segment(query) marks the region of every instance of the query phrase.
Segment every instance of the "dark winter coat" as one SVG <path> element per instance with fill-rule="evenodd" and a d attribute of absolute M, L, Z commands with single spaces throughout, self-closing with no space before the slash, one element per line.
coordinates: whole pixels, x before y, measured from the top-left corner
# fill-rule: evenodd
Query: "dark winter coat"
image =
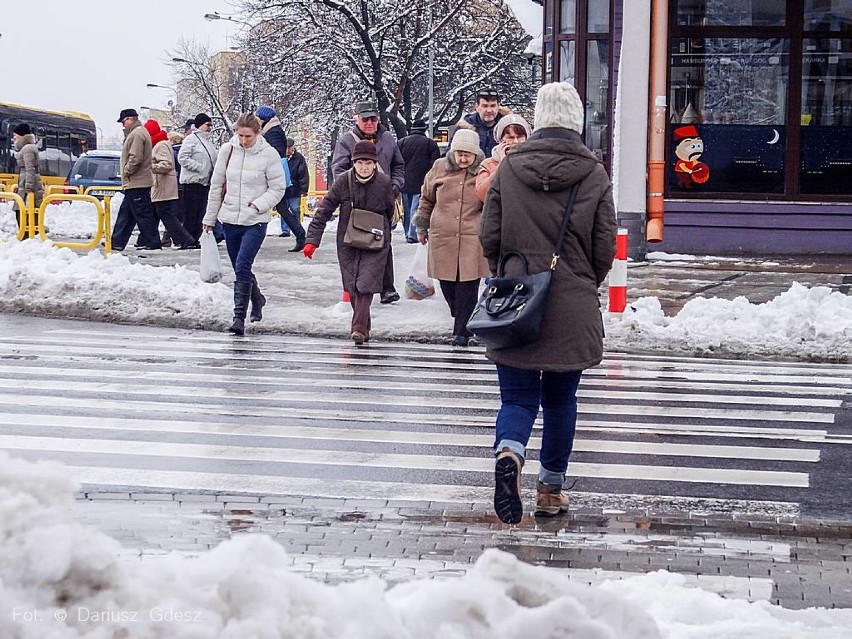
<path fill-rule="evenodd" d="M 285 190 L 285 198 L 294 198 L 304 196 L 309 192 L 310 184 L 310 177 L 306 161 L 303 155 L 299 151 L 295 151 L 288 159 L 288 163 L 292 185 Z"/>
<path fill-rule="evenodd" d="M 381 171 L 390 177 L 393 185 L 397 191 L 401 192 L 405 179 L 405 170 L 404 161 L 394 138 L 385 127 L 379 125 L 374 141 Z M 357 126 L 340 137 L 335 147 L 332 163 L 332 174 L 333 180 L 352 167 L 351 156 L 356 142 L 362 139 L 367 139 Z"/>
<path fill-rule="evenodd" d="M 307 231 L 306 242 L 319 247 L 326 225 L 335 209 L 340 208 L 337 230 L 337 250 L 344 291 L 366 294 L 383 292 L 383 277 L 390 247 L 390 223 L 394 213 L 395 204 L 393 191 L 389 176 L 376 171 L 369 182 L 361 184 L 354 175 L 354 169 L 350 169 L 333 182 L 332 186 L 315 212 Z M 350 247 L 343 240 L 353 206 L 353 201 L 350 195 L 349 177 L 352 173 L 352 193 L 356 207 L 373 211 L 384 216 L 384 232 L 385 242 L 383 248 L 377 251 L 367 251 Z"/>
<path fill-rule="evenodd" d="M 39 171 L 39 153 L 34 134 L 29 134 L 18 137 L 15 143 L 15 147 L 18 154 L 17 163 L 19 167 L 18 194 L 26 200 L 28 193 L 34 193 L 34 201 L 36 208 L 41 205 L 45 189 Z"/>
<path fill-rule="evenodd" d="M 531 274 L 549 268 L 571 187 L 579 185 L 570 225 L 551 284 L 540 337 L 535 342 L 521 347 L 487 352 L 487 356 L 497 363 L 528 370 L 563 371 L 583 370 L 601 362 L 603 349 L 603 326 L 599 305 L 598 288 L 611 268 L 615 250 L 616 223 L 611 184 L 603 166 L 583 143 L 576 132 L 560 128 L 541 129 L 505 157 L 494 176 L 484 205 L 480 238 L 485 255 L 493 273 L 502 254 L 514 249 L 527 257 Z M 510 275 L 523 271 L 519 260 L 510 260 L 506 270 Z"/>
<path fill-rule="evenodd" d="M 409 194 L 419 194 L 426 175 L 440 156 L 440 151 L 436 142 L 421 132 L 413 132 L 398 142 L 398 147 L 404 161 L 405 171 L 405 180 L 401 192 Z"/>
<path fill-rule="evenodd" d="M 280 158 L 285 158 L 287 146 L 286 143 L 286 136 L 280 121 L 277 117 L 273 117 L 263 125 L 261 132 L 266 141 L 279 153 Z"/>

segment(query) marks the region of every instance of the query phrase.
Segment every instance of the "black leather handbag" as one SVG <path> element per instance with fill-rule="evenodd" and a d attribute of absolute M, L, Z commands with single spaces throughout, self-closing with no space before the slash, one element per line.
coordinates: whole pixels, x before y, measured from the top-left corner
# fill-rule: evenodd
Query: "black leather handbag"
<path fill-rule="evenodd" d="M 530 274 L 527 258 L 517 251 L 509 251 L 501 255 L 496 276 L 491 278 L 467 324 L 467 328 L 490 349 L 498 350 L 522 346 L 535 341 L 539 337 L 552 275 L 557 266 L 566 233 L 570 225 L 570 218 L 577 192 L 577 184 L 570 193 L 559 236 L 549 269 L 538 273 Z M 525 275 L 509 277 L 505 274 L 506 263 L 511 257 L 523 260 Z"/>

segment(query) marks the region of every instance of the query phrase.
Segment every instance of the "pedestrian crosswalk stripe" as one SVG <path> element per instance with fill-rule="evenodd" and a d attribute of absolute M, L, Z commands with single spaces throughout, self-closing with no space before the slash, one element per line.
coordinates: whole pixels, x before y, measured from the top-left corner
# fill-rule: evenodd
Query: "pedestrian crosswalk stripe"
<path fill-rule="evenodd" d="M 663 393 L 643 391 L 601 390 L 586 389 L 582 385 L 576 397 L 582 398 L 690 403 L 707 403 L 810 407 L 839 408 L 842 404 L 842 399 L 833 399 L 791 396 L 783 397 L 772 397 L 752 395 L 736 395 L 717 393 Z M 216 384 L 235 384 L 232 377 L 216 374 L 205 375 L 182 373 L 170 376 L 162 372 L 156 379 L 131 372 L 121 372 L 121 379 L 125 382 L 131 380 L 162 384 L 172 384 L 170 392 L 180 394 L 195 393 L 200 389 L 186 382 L 205 383 L 204 392 L 220 391 Z M 292 378 L 276 379 L 241 376 L 239 385 L 258 385 L 282 387 L 295 386 L 314 386 L 329 385 L 339 389 L 356 390 L 376 390 L 376 381 L 325 377 L 298 376 Z M 494 396 L 499 395 L 499 389 L 494 384 L 478 386 L 430 383 L 423 381 L 398 383 L 381 382 L 381 389 L 388 392 L 399 391 L 405 392 L 428 391 L 456 395 L 473 393 Z M 93 390 L 123 392 L 123 390 L 105 387 L 105 382 L 78 382 L 62 381 L 65 390 Z M 8 380 L 0 377 L 0 388 L 29 388 L 31 384 L 22 380 L 19 374 Z M 25 367 L 19 367 L 29 380 L 34 376 L 56 376 L 56 370 L 35 370 Z M 80 369 L 63 372 L 64 377 L 82 376 Z M 265 391 L 264 396 L 274 400 L 277 391 Z M 126 388 L 138 389 L 137 381 Z M 0 375 L 5 372 L 0 366 Z"/>
<path fill-rule="evenodd" d="M 256 425 L 203 422 L 169 421 L 162 425 L 145 420 L 115 419 L 96 421 L 90 418 L 52 416 L 35 419 L 29 414 L 26 420 L 0 418 L 0 426 L 30 425 L 51 426 L 63 437 L 67 434 L 73 438 L 74 432 L 84 429 L 106 429 L 112 431 L 126 430 L 153 439 L 166 433 L 179 433 L 210 436 L 229 436 L 306 440 L 352 441 L 388 444 L 412 444 L 437 447 L 470 447 L 489 448 L 494 440 L 490 435 L 478 434 L 368 429 L 360 430 L 341 428 L 280 425 Z M 576 452 L 612 453 L 629 455 L 703 457 L 726 459 L 750 459 L 807 462 L 818 462 L 820 454 L 819 450 L 811 448 L 724 445 L 626 441 L 598 439 L 578 439 L 573 447 Z M 532 436 L 528 446 L 529 450 L 540 450 L 540 436 Z"/>
<path fill-rule="evenodd" d="M 782 421 L 830 424 L 834 422 L 834 414 L 828 413 L 774 410 L 655 406 L 584 402 L 578 405 L 578 414 L 697 418 L 745 421 Z M 260 407 L 256 405 L 246 409 L 249 415 L 268 415 L 287 406 L 309 406 L 317 402 L 317 394 L 312 392 L 278 391 L 260 397 L 256 394 L 226 391 L 228 400 L 265 401 L 277 401 L 277 407 Z M 115 409 L 122 406 L 151 407 L 148 399 L 129 399 L 164 395 L 198 397 L 199 392 L 185 393 L 176 388 L 162 389 L 144 389 L 117 384 L 103 384 L 101 389 L 91 389 L 90 394 L 109 393 L 122 396 L 114 402 Z M 321 398 L 323 403 L 345 406 L 359 405 L 382 406 L 389 409 L 396 407 L 399 397 L 387 395 L 336 392 L 334 396 Z M 405 407 L 428 408 L 439 404 L 442 409 L 494 409 L 494 402 L 467 398 L 453 400 L 443 397 L 437 403 L 435 398 L 414 396 L 405 398 Z M 30 403 L 41 404 L 45 403 L 84 406 L 90 401 L 83 398 L 65 398 L 55 403 L 51 395 L 21 395 L 17 393 L 0 391 L 0 404 Z M 186 402 L 157 402 L 155 410 L 169 410 L 179 412 L 207 411 L 207 404 Z M 44 382 L 39 385 L 38 391 L 70 391 L 74 389 L 73 382 L 49 384 Z M 16 390 L 14 385 L 0 383 L 0 389 Z M 208 392 L 225 392 L 224 389 L 210 388 Z"/>
<path fill-rule="evenodd" d="M 316 450 L 218 445 L 185 444 L 122 440 L 88 440 L 50 437 L 0 436 L 0 448 L 73 453 L 77 455 L 93 454 L 215 460 L 220 461 L 255 461 L 292 464 L 425 470 L 466 471 L 488 473 L 493 471 L 493 460 L 487 457 L 462 457 L 446 455 L 428 455 L 323 450 L 319 455 Z M 583 477 L 700 483 L 808 487 L 808 473 L 796 472 L 713 468 L 571 462 L 568 469 L 572 476 Z M 530 460 L 524 465 L 524 472 L 537 475 L 539 468 L 538 462 Z"/>
<path fill-rule="evenodd" d="M 221 350 L 222 345 L 235 352 L 247 351 L 277 353 L 293 350 L 300 352 L 307 346 L 313 352 L 319 350 L 339 352 L 342 348 L 365 354 L 365 349 L 354 347 L 346 340 L 341 339 L 301 337 L 294 339 L 289 336 L 261 335 L 247 335 L 236 342 L 231 336 L 215 333 L 183 331 L 173 338 L 153 337 L 148 332 L 122 331 L 114 330 L 110 332 L 60 329 L 45 332 L 50 335 L 72 335 L 76 341 L 86 334 L 97 340 L 108 339 L 112 344 L 116 341 L 141 339 L 148 343 L 169 348 L 179 344 L 189 343 Z M 775 360 L 739 360 L 654 354 L 607 352 L 604 357 L 604 366 L 609 365 L 615 369 L 652 368 L 672 368 L 676 366 L 677 370 L 707 369 L 718 369 L 726 371 L 747 370 L 773 372 L 786 375 L 818 372 L 822 375 L 839 375 L 847 378 L 847 382 L 852 386 L 852 365 L 802 362 L 783 362 Z M 441 344 L 391 341 L 370 342 L 369 352 L 382 354 L 423 356 L 452 357 L 465 360 L 484 355 L 484 348 L 460 349 Z"/>
<path fill-rule="evenodd" d="M 578 419 L 577 428 L 581 432 L 662 435 L 703 438 L 765 439 L 817 443 L 828 442 L 828 432 L 821 429 L 806 429 L 739 426 L 693 423 L 669 423 L 606 421 Z M 342 415 L 340 411 L 314 409 L 308 414 L 299 415 L 299 421 L 336 421 L 345 423 L 388 424 L 404 424 L 435 427 L 450 426 L 461 428 L 493 428 L 495 415 L 460 417 L 430 413 L 399 413 L 391 415 L 364 411 L 352 412 Z M 120 417 L 101 418 L 97 416 L 80 417 L 63 415 L 59 416 L 43 411 L 52 410 L 51 406 L 34 406 L 27 414 L 15 413 L 8 423 L 13 426 L 19 424 L 70 423 L 77 426 L 77 419 L 87 420 L 80 427 L 104 428 L 121 427 L 124 422 Z M 281 420 L 281 411 L 266 417 L 266 423 L 278 425 Z M 145 411 L 137 418 L 127 420 L 134 423 L 141 421 L 148 423 L 151 411 Z M 171 418 L 160 422 L 167 424 L 196 424 L 192 421 L 180 422 Z M 132 417 L 133 410 L 115 411 L 124 417 Z M 533 427 L 536 432 L 541 430 L 541 416 Z M 98 403 L 93 409 L 99 409 L 103 403 Z M 6 423 L 1 416 L 0 423 Z"/>
<path fill-rule="evenodd" d="M 233 383 L 234 377 L 216 372 L 187 372 L 185 366 L 171 362 L 139 362 L 135 371 L 126 370 L 126 365 L 93 358 L 87 367 L 79 358 L 69 363 L 65 357 L 44 355 L 38 358 L 51 366 L 0 366 L 0 374 L 11 379 L 23 379 L 29 376 L 48 377 L 90 378 L 100 374 L 105 378 L 119 374 L 123 380 L 218 382 Z M 411 381 L 411 373 L 386 369 L 368 374 L 360 371 L 336 370 L 333 377 L 312 377 L 320 374 L 320 369 L 313 367 L 299 371 L 298 375 L 282 379 L 275 370 L 266 375 L 254 374 L 263 372 L 256 369 L 243 369 L 239 377 L 239 384 L 286 384 L 290 385 L 328 383 L 376 385 L 376 378 L 382 379 L 381 383 L 401 384 L 400 380 L 406 381 L 404 388 L 421 388 L 438 389 L 442 392 L 499 394 L 495 374 L 465 375 L 437 371 L 430 374 L 430 379 L 437 380 L 465 381 L 465 385 Z M 838 406 L 843 400 L 831 400 L 811 403 L 807 396 L 832 397 L 845 397 L 851 390 L 846 388 L 823 385 L 806 386 L 783 384 L 762 384 L 748 383 L 747 390 L 752 393 L 764 393 L 768 396 L 783 395 L 786 402 L 815 406 Z M 653 389 L 677 391 L 695 389 L 697 385 L 702 391 L 720 391 L 712 394 L 714 401 L 733 401 L 743 396 L 731 394 L 732 400 L 727 400 L 727 393 L 743 391 L 743 384 L 682 381 L 668 381 L 654 380 Z M 649 382 L 622 378 L 596 377 L 584 374 L 580 388 L 649 388 Z M 765 395 L 760 395 L 758 400 L 763 401 Z M 680 393 L 672 393 L 676 398 Z"/>
<path fill-rule="evenodd" d="M 384 358 L 373 350 L 351 346 L 326 347 L 325 352 L 315 349 L 284 345 L 278 350 L 269 349 L 261 351 L 236 345 L 228 348 L 227 359 L 233 362 L 265 362 L 279 366 L 285 364 L 356 364 L 369 368 L 393 367 L 430 370 L 447 369 L 494 371 L 494 366 L 483 357 L 473 354 L 461 357 L 455 353 L 430 352 L 400 359 Z M 647 363 L 635 368 L 618 365 L 617 370 L 610 370 L 612 363 L 605 359 L 601 366 L 587 370 L 585 374 L 596 376 L 629 375 L 634 378 L 651 378 L 702 379 L 719 381 L 815 383 L 829 383 L 852 387 L 852 371 L 836 375 L 812 374 L 801 375 L 776 373 L 770 369 L 757 371 L 741 366 L 731 366 L 724 368 L 703 367 L 693 372 L 687 367 L 673 371 L 671 366 L 654 367 Z M 41 352 L 56 352 L 56 345 L 61 345 L 63 351 L 77 355 L 103 355 L 114 356 L 115 343 L 98 340 L 75 339 L 72 345 L 65 339 L 35 337 L 28 340 L 27 349 Z M 212 343 L 189 349 L 186 344 L 170 342 L 152 343 L 148 340 L 144 346 L 153 349 L 159 347 L 167 350 L 169 357 L 195 359 L 222 359 L 222 350 Z M 151 357 L 151 351 L 121 343 L 121 356 L 126 357 Z M 14 343 L 14 338 L 0 336 L 0 343 Z"/>

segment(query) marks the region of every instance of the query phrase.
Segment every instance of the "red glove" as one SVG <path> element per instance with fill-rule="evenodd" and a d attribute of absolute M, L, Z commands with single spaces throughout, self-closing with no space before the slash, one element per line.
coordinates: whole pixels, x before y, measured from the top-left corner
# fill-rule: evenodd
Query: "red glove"
<path fill-rule="evenodd" d="M 309 243 L 306 243 L 303 249 L 303 253 L 306 258 L 311 259 L 313 255 L 317 248 L 317 246 Z"/>

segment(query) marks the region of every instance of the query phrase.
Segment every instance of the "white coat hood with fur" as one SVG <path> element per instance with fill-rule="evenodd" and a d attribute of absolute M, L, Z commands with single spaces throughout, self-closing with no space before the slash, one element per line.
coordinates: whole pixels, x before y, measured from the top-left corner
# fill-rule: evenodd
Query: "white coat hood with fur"
<path fill-rule="evenodd" d="M 240 145 L 238 136 L 234 135 L 232 139 L 220 149 L 211 180 L 207 210 L 202 224 L 213 226 L 217 218 L 223 223 L 248 226 L 260 223 L 267 223 L 271 218 L 270 210 L 283 198 L 285 187 L 284 172 L 278 152 L 259 135 L 251 149 L 245 149 Z M 222 201 L 222 186 L 227 180 L 227 191 Z M 252 203 L 257 209 L 251 208 Z"/>

